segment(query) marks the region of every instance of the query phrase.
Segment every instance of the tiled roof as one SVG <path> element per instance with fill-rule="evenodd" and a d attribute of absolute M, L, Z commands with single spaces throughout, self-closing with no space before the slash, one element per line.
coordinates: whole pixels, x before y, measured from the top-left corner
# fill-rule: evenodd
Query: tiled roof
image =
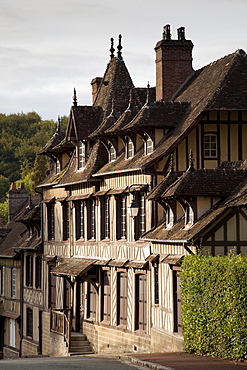
<path fill-rule="evenodd" d="M 9 258 L 14 258 L 17 254 L 15 249 L 20 247 L 31 248 L 41 245 L 41 239 L 35 230 L 32 236 L 33 237 L 29 237 L 28 230 L 24 223 L 34 221 L 40 220 L 40 213 L 36 206 L 39 202 L 40 196 L 31 198 L 32 203 L 28 202 L 24 205 L 20 211 L 11 221 L 6 224 L 6 228 L 8 231 L 7 235 L 4 238 L 0 239 L 0 255 Z"/>
<path fill-rule="evenodd" d="M 158 102 L 148 103 L 143 106 L 143 107 L 130 123 L 123 128 L 126 129 L 137 129 L 141 127 L 143 128 L 147 127 L 166 128 L 171 128 L 175 127 L 184 115 L 189 105 L 188 103 Z"/>
<path fill-rule="evenodd" d="M 47 143 L 38 153 L 39 154 L 52 154 L 57 151 L 53 149 L 56 147 L 59 143 L 61 143 L 65 136 L 65 131 L 63 131 L 57 130 L 55 133 Z"/>
<path fill-rule="evenodd" d="M 91 178 L 92 174 L 98 171 L 108 159 L 108 155 L 106 150 L 103 144 L 98 141 L 94 143 L 84 169 L 79 171 L 78 169 L 77 157 L 74 155 L 71 160 L 66 172 L 59 180 L 57 186 L 74 183 L 85 181 Z"/>
<path fill-rule="evenodd" d="M 192 242 L 196 240 L 200 235 L 203 232 L 213 223 L 220 217 L 231 210 L 234 207 L 242 206 L 246 206 L 247 202 L 247 179 L 245 178 L 242 182 L 237 188 L 233 190 L 229 197 L 225 199 L 220 203 L 218 203 L 212 208 L 203 214 L 199 220 L 193 225 L 189 228 L 185 228 L 185 221 L 183 216 L 172 228 L 165 228 L 165 222 L 161 223 L 158 227 L 151 230 L 147 232 L 143 238 L 145 240 L 155 240 L 164 242 L 169 240 L 174 242 L 183 241 L 188 241 Z"/>
<path fill-rule="evenodd" d="M 187 171 L 174 182 L 164 190 L 164 192 L 159 196 L 163 198 L 174 196 L 213 196 L 217 197 L 228 196 L 246 177 L 246 172 L 243 170 L 231 170 L 209 169 L 199 169 L 197 170 L 191 170 Z M 166 178 L 158 187 L 164 187 L 162 183 L 166 183 Z"/>
<path fill-rule="evenodd" d="M 174 150 L 175 146 L 184 139 L 184 138 L 194 127 L 206 111 L 210 109 L 246 109 L 247 103 L 247 58 L 244 50 L 239 50 L 234 53 L 218 60 L 195 72 L 189 81 L 179 90 L 174 98 L 174 102 L 185 102 L 190 103 L 185 115 L 181 119 L 179 123 L 156 149 L 150 156 L 145 165 L 147 168 L 160 158 L 167 155 Z"/>
<path fill-rule="evenodd" d="M 112 108 L 112 101 L 114 98 L 115 109 L 119 116 L 128 106 L 129 102 L 129 98 L 130 92 L 134 87 L 132 80 L 127 69 L 124 61 L 115 57 L 110 60 L 107 66 L 104 76 L 102 80 L 95 100 L 93 105 L 102 107 L 104 114 L 104 118 L 110 115 Z M 141 106 L 141 100 L 140 103 Z"/>

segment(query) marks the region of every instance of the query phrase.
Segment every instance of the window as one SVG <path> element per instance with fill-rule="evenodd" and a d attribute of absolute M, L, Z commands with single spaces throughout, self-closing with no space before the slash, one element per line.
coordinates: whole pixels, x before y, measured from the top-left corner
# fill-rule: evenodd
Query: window
<path fill-rule="evenodd" d="M 133 157 L 134 155 L 134 146 L 133 141 L 129 138 L 127 136 L 126 143 L 126 158 L 128 159 Z"/>
<path fill-rule="evenodd" d="M 16 323 L 15 319 L 10 319 L 10 345 L 11 347 L 15 347 L 16 345 Z"/>
<path fill-rule="evenodd" d="M 27 255 L 26 258 L 26 286 L 28 287 L 32 287 L 33 283 L 33 256 L 29 255 Z"/>
<path fill-rule="evenodd" d="M 96 318 L 96 291 L 92 284 L 88 283 L 88 291 L 87 298 L 88 296 L 87 303 L 87 318 L 90 319 L 95 320 Z"/>
<path fill-rule="evenodd" d="M 16 298 L 16 268 L 12 268 L 11 271 L 11 296 L 12 298 Z"/>
<path fill-rule="evenodd" d="M 174 222 L 174 214 L 170 206 L 167 207 L 166 216 L 166 228 L 171 228 L 173 226 Z"/>
<path fill-rule="evenodd" d="M 80 140 L 78 147 L 78 169 L 80 170 L 84 168 L 85 166 L 85 143 L 81 141 Z"/>
<path fill-rule="evenodd" d="M 192 207 L 188 204 L 186 204 L 185 220 L 186 226 L 189 227 L 193 224 L 194 220 L 194 213 Z"/>
<path fill-rule="evenodd" d="M 31 308 L 27 308 L 26 312 L 27 320 L 26 322 L 27 326 L 27 336 L 32 338 L 33 336 L 33 310 Z"/>
<path fill-rule="evenodd" d="M 117 223 L 117 239 L 126 239 L 126 197 L 125 195 L 121 195 L 116 198 L 117 216 L 116 225 Z"/>
<path fill-rule="evenodd" d="M 145 154 L 148 155 L 152 153 L 153 151 L 153 140 L 149 137 L 151 136 L 147 136 L 147 138 L 145 142 Z"/>
<path fill-rule="evenodd" d="M 63 221 L 63 240 L 68 240 L 70 236 L 70 211 L 69 202 L 64 202 L 62 203 Z"/>
<path fill-rule="evenodd" d="M 110 322 L 111 304 L 111 297 L 110 278 L 110 271 L 103 271 L 103 276 L 102 295 L 102 321 Z"/>
<path fill-rule="evenodd" d="M 95 202 L 93 199 L 89 199 L 87 203 L 87 239 L 95 239 Z"/>
<path fill-rule="evenodd" d="M 118 272 L 117 277 L 117 325 L 122 325 L 126 326 L 127 324 L 127 273 L 125 272 Z"/>
<path fill-rule="evenodd" d="M 69 281 L 65 278 L 64 279 L 64 300 L 63 305 L 65 310 L 70 308 L 70 285 Z"/>
<path fill-rule="evenodd" d="M 173 293 L 174 313 L 174 332 L 182 333 L 182 324 L 181 315 L 182 310 L 181 301 L 180 282 L 180 271 L 174 270 L 173 271 Z"/>
<path fill-rule="evenodd" d="M 109 152 L 110 160 L 110 161 L 114 161 L 116 158 L 116 151 L 113 145 L 111 143 L 110 146 Z"/>
<path fill-rule="evenodd" d="M 49 278 L 50 282 L 49 287 L 49 306 L 51 309 L 55 309 L 56 307 L 56 277 L 53 273 L 52 275 L 52 268 L 53 270 L 54 266 L 49 266 Z"/>
<path fill-rule="evenodd" d="M 101 197 L 101 202 L 100 200 L 101 208 L 101 239 L 109 239 L 110 237 L 110 199 L 107 195 L 106 197 Z"/>
<path fill-rule="evenodd" d="M 60 162 L 58 158 L 56 160 L 56 174 L 59 174 L 61 170 L 60 166 Z"/>
<path fill-rule="evenodd" d="M 215 134 L 205 134 L 204 137 L 204 157 L 207 158 L 217 158 L 217 135 Z"/>
<path fill-rule="evenodd" d="M 48 203 L 47 204 L 47 226 L 48 236 L 48 240 L 55 240 L 55 227 L 54 210 L 54 203 L 52 202 Z"/>
<path fill-rule="evenodd" d="M 76 222 L 76 239 L 84 239 L 85 235 L 84 234 L 84 223 L 85 225 L 84 218 L 84 201 L 76 201 L 75 204 Z"/>
<path fill-rule="evenodd" d="M 138 274 L 137 276 L 136 274 L 136 307 L 135 326 L 135 330 L 140 330 L 146 332 L 147 326 L 147 292 L 146 275 L 142 274 Z"/>
<path fill-rule="evenodd" d="M 5 291 L 4 287 L 5 283 L 5 266 L 1 266 L 0 269 L 0 280 L 1 278 L 0 287 L 1 290 L 0 293 L 3 297 L 4 295 L 4 291 Z"/>
<path fill-rule="evenodd" d="M 41 289 L 42 270 L 42 260 L 40 256 L 37 256 L 35 262 L 35 286 L 37 289 Z"/>
<path fill-rule="evenodd" d="M 141 235 L 142 235 L 145 233 L 146 229 L 146 223 L 145 204 L 145 194 L 143 193 L 139 193 L 141 194 L 136 194 L 136 200 L 138 204 L 139 209 L 137 217 L 135 219 L 135 240 L 139 239 Z"/>
<path fill-rule="evenodd" d="M 154 275 L 154 304 L 159 304 L 159 265 L 156 261 L 153 265 Z"/>

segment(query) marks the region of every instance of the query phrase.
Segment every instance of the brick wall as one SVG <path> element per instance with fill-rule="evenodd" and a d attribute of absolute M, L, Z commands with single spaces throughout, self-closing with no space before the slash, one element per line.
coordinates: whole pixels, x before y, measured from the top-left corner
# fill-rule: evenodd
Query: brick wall
<path fill-rule="evenodd" d="M 193 44 L 190 40 L 182 39 L 175 40 L 171 40 L 169 35 L 167 39 L 163 39 L 157 43 L 155 48 L 156 54 L 156 101 L 167 101 L 171 99 L 174 94 L 185 81 L 193 72 L 192 63 L 192 54 Z"/>

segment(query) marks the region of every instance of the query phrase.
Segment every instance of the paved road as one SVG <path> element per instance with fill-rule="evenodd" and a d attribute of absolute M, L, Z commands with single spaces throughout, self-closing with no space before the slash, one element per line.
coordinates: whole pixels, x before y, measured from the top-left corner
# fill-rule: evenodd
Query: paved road
<path fill-rule="evenodd" d="M 133 370 L 137 368 L 140 369 L 142 368 L 127 364 L 122 362 L 117 359 L 112 358 L 92 357 L 60 357 L 55 358 L 24 358 L 12 360 L 0 360 L 0 369 L 7 370 L 66 370 L 80 369 L 87 370 Z"/>

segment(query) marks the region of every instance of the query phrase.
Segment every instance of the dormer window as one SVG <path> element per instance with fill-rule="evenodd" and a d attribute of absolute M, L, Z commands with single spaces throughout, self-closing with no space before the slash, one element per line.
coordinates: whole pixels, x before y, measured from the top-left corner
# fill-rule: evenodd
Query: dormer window
<path fill-rule="evenodd" d="M 217 158 L 218 153 L 217 142 L 217 135 L 215 134 L 208 133 L 204 135 L 204 158 Z"/>
<path fill-rule="evenodd" d="M 134 146 L 133 141 L 129 138 L 127 138 L 126 141 L 126 158 L 128 159 L 133 157 L 134 155 Z"/>
<path fill-rule="evenodd" d="M 58 158 L 56 160 L 56 174 L 59 174 L 61 170 L 60 162 Z"/>
<path fill-rule="evenodd" d="M 81 141 L 80 140 L 78 147 L 78 169 L 81 170 L 85 167 L 85 143 Z"/>
<path fill-rule="evenodd" d="M 150 155 L 153 151 L 153 140 L 149 137 L 151 136 L 147 136 L 147 138 L 144 145 L 145 145 L 145 153 L 146 155 Z"/>
<path fill-rule="evenodd" d="M 167 207 L 166 216 L 166 228 L 170 228 L 173 227 L 174 221 L 174 213 L 171 208 L 170 206 Z"/>
<path fill-rule="evenodd" d="M 188 204 L 186 205 L 185 220 L 185 227 L 191 227 L 193 225 L 194 221 L 194 213 L 192 207 Z"/>
<path fill-rule="evenodd" d="M 111 143 L 110 146 L 109 152 L 110 162 L 114 161 L 116 158 L 116 151 L 113 145 Z"/>

